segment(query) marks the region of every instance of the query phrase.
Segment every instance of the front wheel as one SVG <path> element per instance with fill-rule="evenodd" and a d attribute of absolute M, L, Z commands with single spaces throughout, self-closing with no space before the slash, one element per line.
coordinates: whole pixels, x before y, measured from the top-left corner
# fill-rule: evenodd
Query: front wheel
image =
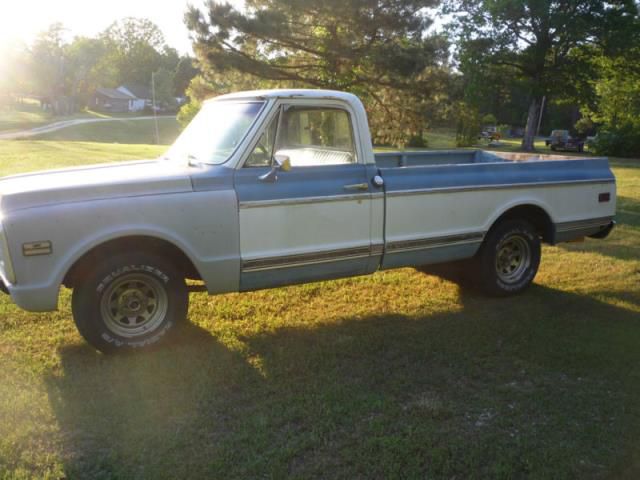
<path fill-rule="evenodd" d="M 490 295 L 501 296 L 516 294 L 526 289 L 532 282 L 538 270 L 541 256 L 541 248 L 540 239 L 534 227 L 528 222 L 521 220 L 508 220 L 501 223 L 489 232 L 477 257 L 476 282 L 481 289 Z"/>
<path fill-rule="evenodd" d="M 170 263 L 152 254 L 141 253 L 119 255 L 106 259 L 97 265 L 73 290 L 72 305 L 73 316 L 80 334 L 95 348 L 105 353 L 148 347 L 158 342 L 179 323 L 186 319 L 188 307 L 188 293 L 183 275 Z"/>

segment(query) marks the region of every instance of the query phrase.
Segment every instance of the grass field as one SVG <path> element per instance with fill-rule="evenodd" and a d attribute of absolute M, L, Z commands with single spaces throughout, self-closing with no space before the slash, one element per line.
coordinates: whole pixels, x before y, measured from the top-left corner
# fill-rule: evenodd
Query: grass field
<path fill-rule="evenodd" d="M 27 130 L 57 122 L 74 119 L 88 119 L 109 118 L 122 119 L 124 126 L 128 124 L 135 129 L 132 135 L 123 138 L 129 142 L 137 139 L 136 143 L 155 143 L 155 131 L 152 123 L 145 128 L 135 125 L 131 122 L 126 121 L 128 117 L 143 116 L 148 116 L 148 113 L 140 112 L 109 113 L 85 110 L 66 116 L 54 116 L 48 112 L 42 110 L 38 101 L 27 98 L 21 103 L 10 107 L 2 106 L 0 110 L 0 133 Z M 122 129 L 98 128 L 89 129 L 81 128 L 77 131 L 70 130 L 79 137 L 91 137 L 93 141 L 118 142 L 123 139 Z M 178 130 L 177 121 L 169 122 L 165 119 L 161 119 L 160 132 L 161 143 L 168 144 L 174 140 Z M 50 134 L 46 138 L 55 139 L 67 139 Z M 112 136 L 113 140 L 107 137 L 103 140 L 99 137 L 106 134 Z M 147 134 L 147 130 L 154 132 L 152 137 Z M 71 138 L 70 140 L 78 141 L 83 138 Z"/>
<path fill-rule="evenodd" d="M 35 100 L 25 99 L 22 104 L 9 107 L 4 106 L 0 111 L 0 132 L 4 131 L 28 129 L 43 125 L 52 121 L 52 116 L 48 113 L 40 109 L 39 103 Z"/>
<path fill-rule="evenodd" d="M 444 279 L 405 269 L 365 277 L 243 294 L 217 296 L 193 295 L 189 321 L 173 345 L 148 354 L 106 358 L 89 348 L 77 334 L 70 314 L 68 290 L 61 293 L 61 311 L 49 314 L 32 314 L 17 309 L 2 295 L 0 305 L 0 478 L 345 478 L 639 478 L 640 467 L 640 160 L 614 160 L 619 190 L 618 227 L 608 240 L 544 248 L 542 265 L 534 286 L 518 298 L 487 299 Z M 163 147 L 51 140 L 0 142 L 0 175 L 37 169 L 158 155 Z"/>
<path fill-rule="evenodd" d="M 108 124 L 102 123 L 89 123 L 59 130 L 36 136 L 40 140 L 51 140 L 69 142 L 86 142 L 136 144 L 156 144 L 155 120 L 133 120 L 119 119 Z M 180 131 L 180 126 L 174 117 L 158 117 L 158 131 L 160 143 L 164 145 L 170 145 L 177 137 Z"/>

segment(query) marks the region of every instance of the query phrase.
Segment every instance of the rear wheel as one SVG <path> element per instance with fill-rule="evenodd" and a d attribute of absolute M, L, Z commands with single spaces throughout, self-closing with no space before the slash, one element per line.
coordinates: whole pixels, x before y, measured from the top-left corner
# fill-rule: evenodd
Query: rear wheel
<path fill-rule="evenodd" d="M 516 294 L 526 289 L 532 282 L 536 274 L 540 263 L 541 251 L 540 239 L 534 227 L 528 222 L 521 220 L 505 220 L 489 232 L 477 256 L 476 282 L 481 289 L 490 295 L 501 296 Z"/>
<path fill-rule="evenodd" d="M 75 322 L 80 333 L 95 348 L 106 353 L 148 347 L 163 339 L 176 325 L 186 319 L 188 307 L 188 293 L 183 275 L 172 265 L 160 257 L 150 254 L 141 253 L 121 255 L 106 259 L 98 265 L 80 281 L 79 285 L 74 288 L 72 302 L 72 309 Z"/>

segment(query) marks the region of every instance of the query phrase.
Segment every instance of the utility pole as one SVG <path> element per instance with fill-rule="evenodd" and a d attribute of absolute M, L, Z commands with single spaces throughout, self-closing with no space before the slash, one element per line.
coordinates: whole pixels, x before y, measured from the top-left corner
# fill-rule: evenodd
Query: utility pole
<path fill-rule="evenodd" d="M 156 144 L 160 145 L 159 132 L 157 114 L 156 102 L 155 85 L 155 72 L 152 72 L 152 106 L 154 117 L 155 128 L 156 140 Z"/>

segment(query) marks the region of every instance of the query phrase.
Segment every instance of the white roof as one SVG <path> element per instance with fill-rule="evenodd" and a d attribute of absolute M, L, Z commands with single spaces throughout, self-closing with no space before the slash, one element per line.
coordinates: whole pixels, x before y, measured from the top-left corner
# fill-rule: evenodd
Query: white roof
<path fill-rule="evenodd" d="M 359 101 L 355 95 L 345 92 L 331 90 L 313 89 L 271 89 L 267 90 L 260 90 L 236 92 L 215 97 L 207 101 L 216 100 L 242 99 L 253 98 L 293 98 L 300 97 L 311 98 L 334 99 L 350 102 Z"/>

